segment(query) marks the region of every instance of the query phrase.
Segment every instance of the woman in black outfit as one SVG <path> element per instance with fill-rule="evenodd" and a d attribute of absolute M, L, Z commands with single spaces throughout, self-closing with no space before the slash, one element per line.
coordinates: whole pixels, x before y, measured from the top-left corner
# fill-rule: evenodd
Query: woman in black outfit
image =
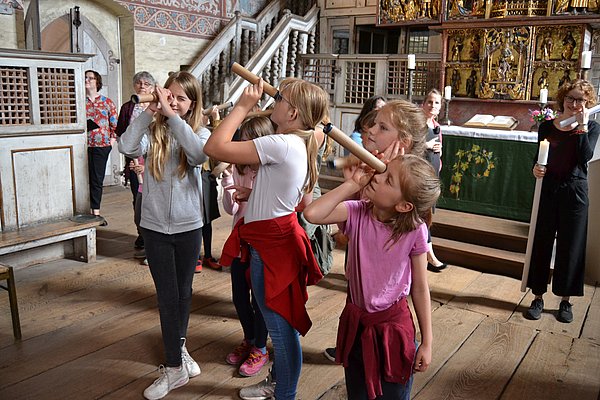
<path fill-rule="evenodd" d="M 535 297 L 525 315 L 527 319 L 540 319 L 544 305 L 542 297 L 547 290 L 554 241 L 556 237 L 556 251 L 552 281 L 552 292 L 562 298 L 556 318 L 559 322 L 570 323 L 573 319 L 572 307 L 569 296 L 583 296 L 588 214 L 588 184 L 587 179 L 588 163 L 592 158 L 600 131 L 600 125 L 594 121 L 589 121 L 589 109 L 598 103 L 593 86 L 587 80 L 578 80 L 564 84 L 559 90 L 556 101 L 560 114 L 556 119 L 542 123 L 539 128 L 538 141 L 546 140 L 550 142 L 547 166 L 535 165 L 532 172 L 536 178 L 544 178 L 542 186 L 535 234 L 533 243 L 528 283 Z M 576 122 L 562 129 L 559 122 L 576 115 Z"/>

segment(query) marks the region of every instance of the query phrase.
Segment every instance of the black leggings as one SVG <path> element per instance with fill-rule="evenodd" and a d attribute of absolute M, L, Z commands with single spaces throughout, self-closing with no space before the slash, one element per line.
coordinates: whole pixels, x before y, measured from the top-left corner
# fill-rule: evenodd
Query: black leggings
<path fill-rule="evenodd" d="M 166 367 L 179 367 L 181 363 L 181 339 L 186 337 L 190 311 L 193 278 L 200 247 L 201 228 L 186 232 L 169 235 L 146 229 L 141 228 L 145 243 L 146 255 L 156 290 L 159 310 L 163 342 L 166 355 Z"/>

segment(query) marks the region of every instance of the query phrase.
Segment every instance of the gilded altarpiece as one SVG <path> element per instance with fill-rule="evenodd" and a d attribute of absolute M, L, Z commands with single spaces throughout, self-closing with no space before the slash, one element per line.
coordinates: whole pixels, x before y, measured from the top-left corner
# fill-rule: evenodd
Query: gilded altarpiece
<path fill-rule="evenodd" d="M 584 26 L 566 26 L 538 27 L 528 26 L 485 29 L 452 29 L 447 31 L 447 44 L 445 66 L 445 85 L 452 86 L 454 96 L 487 99 L 514 100 L 537 100 L 541 88 L 548 88 L 550 100 L 555 96 L 559 86 L 569 80 L 576 79 L 579 66 L 579 58 Z"/>

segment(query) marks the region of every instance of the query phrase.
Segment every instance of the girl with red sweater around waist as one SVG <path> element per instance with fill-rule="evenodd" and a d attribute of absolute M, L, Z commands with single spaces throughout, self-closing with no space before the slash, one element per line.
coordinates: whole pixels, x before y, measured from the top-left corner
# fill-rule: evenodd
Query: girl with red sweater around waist
<path fill-rule="evenodd" d="M 290 400 L 295 398 L 302 362 L 302 353 L 298 333 L 305 335 L 312 324 L 304 306 L 308 298 L 306 285 L 317 283 L 322 277 L 305 232 L 299 225 L 295 212 L 303 199 L 312 199 L 312 191 L 318 176 L 316 157 L 318 147 L 313 131 L 327 114 L 328 94 L 317 86 L 298 79 L 285 79 L 282 83 L 270 118 L 278 127 L 276 134 L 261 137 L 250 141 L 234 142 L 231 138 L 248 113 L 261 97 L 263 90 L 262 80 L 252 86 L 247 87 L 238 103 L 229 115 L 214 131 L 204 147 L 204 151 L 210 156 L 225 162 L 248 165 L 260 164 L 253 189 L 249 198 L 244 219 L 239 221 L 223 249 L 222 261 L 226 266 L 229 259 L 239 256 L 239 242 L 249 244 L 250 265 L 252 288 L 273 343 L 275 357 L 274 368 L 277 383 L 274 389 L 275 397 L 279 400 Z"/>
<path fill-rule="evenodd" d="M 410 399 L 413 372 L 425 371 L 431 362 L 432 340 L 430 297 L 427 279 L 427 227 L 431 222 L 431 211 L 440 193 L 440 185 L 435 172 L 427 161 L 414 155 L 402 155 L 390 161 L 385 172 L 375 175 L 360 167 L 356 167 L 353 175 L 342 184 L 311 203 L 303 212 L 307 220 L 317 224 L 340 224 L 343 233 L 349 237 L 346 275 L 349 286 L 347 303 L 340 318 L 336 347 L 336 361 L 344 364 L 348 400 L 367 399 Z M 415 330 L 407 300 L 409 294 L 412 298 L 422 337 L 422 344 L 416 350 L 415 341 Z M 361 190 L 366 200 L 348 200 Z"/>

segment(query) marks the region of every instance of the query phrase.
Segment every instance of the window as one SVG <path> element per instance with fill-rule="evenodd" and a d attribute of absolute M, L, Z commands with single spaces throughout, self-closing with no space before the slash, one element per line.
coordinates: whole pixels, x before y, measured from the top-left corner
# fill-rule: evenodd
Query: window
<path fill-rule="evenodd" d="M 428 53 L 429 41 L 429 31 L 414 30 L 409 31 L 407 54 L 411 54 L 424 53 Z"/>
<path fill-rule="evenodd" d="M 398 46 L 400 35 L 400 30 L 377 29 L 370 26 L 362 26 L 357 29 L 358 39 L 358 44 L 357 53 L 362 54 L 398 54 Z"/>
<path fill-rule="evenodd" d="M 333 35 L 332 52 L 335 54 L 349 54 L 349 30 L 334 30 Z"/>

